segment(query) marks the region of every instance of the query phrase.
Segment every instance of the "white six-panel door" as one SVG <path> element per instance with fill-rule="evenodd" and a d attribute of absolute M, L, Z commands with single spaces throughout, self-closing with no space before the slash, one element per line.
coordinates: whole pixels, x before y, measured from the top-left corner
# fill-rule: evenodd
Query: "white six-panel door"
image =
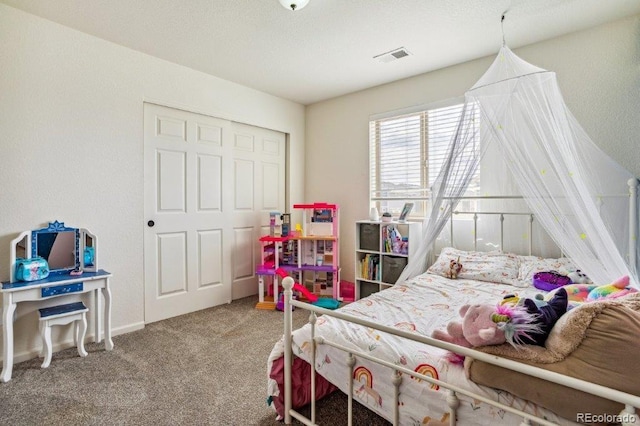
<path fill-rule="evenodd" d="M 145 231 L 144 236 L 145 303 L 145 322 L 148 323 L 225 303 L 257 292 L 257 280 L 254 273 L 257 256 L 257 239 L 268 220 L 268 211 L 283 211 L 285 180 L 285 136 L 281 133 L 153 104 L 144 104 Z"/>

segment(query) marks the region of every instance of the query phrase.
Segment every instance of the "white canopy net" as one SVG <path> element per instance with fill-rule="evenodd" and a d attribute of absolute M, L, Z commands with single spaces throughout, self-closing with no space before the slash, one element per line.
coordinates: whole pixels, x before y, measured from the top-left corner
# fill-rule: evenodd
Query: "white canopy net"
<path fill-rule="evenodd" d="M 564 253 L 597 284 L 607 284 L 624 275 L 630 275 L 632 286 L 639 287 L 635 261 L 639 256 L 629 255 L 629 246 L 633 245 L 633 254 L 638 252 L 636 240 L 631 238 L 629 185 L 637 186 L 637 179 L 609 157 L 593 143 L 567 108 L 560 92 L 555 74 L 525 62 L 504 45 L 494 62 L 482 77 L 465 95 L 465 106 L 455 134 L 450 143 L 447 160 L 433 186 L 431 213 L 423 226 L 423 237 L 415 258 L 405 269 L 398 280 L 405 280 L 425 271 L 433 244 L 465 191 L 483 155 L 491 144 L 497 144 L 521 194 L 538 221 Z M 480 123 L 476 123 L 474 109 L 480 110 Z M 471 147 L 475 155 L 467 155 Z"/>

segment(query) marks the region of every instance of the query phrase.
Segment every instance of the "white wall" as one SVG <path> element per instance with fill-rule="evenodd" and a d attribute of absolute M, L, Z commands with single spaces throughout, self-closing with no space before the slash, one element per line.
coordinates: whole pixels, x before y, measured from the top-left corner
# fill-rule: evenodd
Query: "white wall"
<path fill-rule="evenodd" d="M 88 228 L 99 237 L 100 266 L 113 273 L 113 324 L 116 334 L 142 326 L 144 318 L 143 251 L 143 101 L 157 101 L 167 105 L 289 133 L 290 138 L 288 203 L 303 202 L 305 108 L 301 105 L 183 67 L 116 45 L 0 4 L 0 281 L 9 280 L 9 241 L 23 230 L 38 228 L 56 219 L 70 226 Z M 37 318 L 33 306 L 23 306 L 18 311 L 16 326 L 16 351 L 17 355 L 40 348 L 40 343 L 36 336 Z"/>
<path fill-rule="evenodd" d="M 341 260 L 343 278 L 352 281 L 354 276 L 354 221 L 368 218 L 369 205 L 368 148 L 368 123 L 370 115 L 462 96 L 484 72 L 493 60 L 492 56 L 314 104 L 307 107 L 305 202 L 322 201 L 337 203 L 341 206 Z M 531 63 L 556 72 L 566 102 L 573 113 L 594 141 L 609 155 L 630 171 L 640 176 L 640 119 L 640 14 L 633 17 L 515 50 L 516 54 Z"/>

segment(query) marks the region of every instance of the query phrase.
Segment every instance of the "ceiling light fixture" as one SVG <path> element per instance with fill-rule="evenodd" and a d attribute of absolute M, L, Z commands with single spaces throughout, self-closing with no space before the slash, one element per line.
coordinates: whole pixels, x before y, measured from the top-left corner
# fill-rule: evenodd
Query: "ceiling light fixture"
<path fill-rule="evenodd" d="M 309 0 L 279 0 L 280 4 L 287 9 L 294 11 L 304 8 L 309 2 Z"/>

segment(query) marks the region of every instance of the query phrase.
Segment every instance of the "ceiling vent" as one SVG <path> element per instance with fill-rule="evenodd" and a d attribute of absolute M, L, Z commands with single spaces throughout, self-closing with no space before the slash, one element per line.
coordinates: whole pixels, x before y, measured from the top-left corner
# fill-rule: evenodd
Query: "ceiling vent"
<path fill-rule="evenodd" d="M 403 47 L 390 51 L 373 57 L 381 62 L 386 63 L 409 56 L 412 54 Z"/>

